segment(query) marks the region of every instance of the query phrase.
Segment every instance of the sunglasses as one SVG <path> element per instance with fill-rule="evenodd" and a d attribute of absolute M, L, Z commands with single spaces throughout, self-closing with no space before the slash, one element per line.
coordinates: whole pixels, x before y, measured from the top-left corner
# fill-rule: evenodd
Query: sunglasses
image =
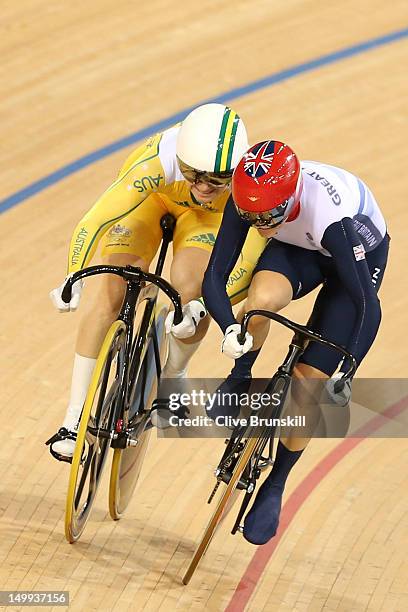
<path fill-rule="evenodd" d="M 266 228 L 271 229 L 281 225 L 287 217 L 290 209 L 289 205 L 294 200 L 293 196 L 278 206 L 268 211 L 260 212 L 251 212 L 243 210 L 236 205 L 237 211 L 241 218 L 246 221 L 252 226 L 256 228 L 262 229 Z"/>
<path fill-rule="evenodd" d="M 232 178 L 232 172 L 222 172 L 218 173 L 198 170 L 188 165 L 177 157 L 178 164 L 181 172 L 186 181 L 193 184 L 200 182 L 205 183 L 215 188 L 219 188 L 229 184 Z"/>

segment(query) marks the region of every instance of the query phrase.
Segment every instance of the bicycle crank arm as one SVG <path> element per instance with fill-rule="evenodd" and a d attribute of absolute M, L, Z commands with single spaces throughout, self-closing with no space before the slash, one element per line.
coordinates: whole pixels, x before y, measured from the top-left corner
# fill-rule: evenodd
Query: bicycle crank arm
<path fill-rule="evenodd" d="M 243 532 L 243 527 L 241 523 L 247 509 L 253 493 L 254 489 L 254 483 L 251 482 L 252 486 L 251 490 L 248 489 L 245 495 L 243 500 L 239 511 L 233 527 L 230 534 L 234 535 L 238 531 Z"/>
<path fill-rule="evenodd" d="M 132 448 L 138 444 L 138 439 L 133 438 L 126 432 L 122 432 L 114 433 L 110 430 L 102 429 L 88 426 L 87 431 L 93 435 L 93 436 L 105 439 L 113 439 L 111 444 L 112 448 L 119 448 L 124 449 L 131 446 Z"/>
<path fill-rule="evenodd" d="M 98 428 L 88 425 L 87 430 L 90 433 L 94 436 L 97 437 L 106 439 L 110 439 L 112 436 L 112 432 L 113 431 L 104 429 Z"/>

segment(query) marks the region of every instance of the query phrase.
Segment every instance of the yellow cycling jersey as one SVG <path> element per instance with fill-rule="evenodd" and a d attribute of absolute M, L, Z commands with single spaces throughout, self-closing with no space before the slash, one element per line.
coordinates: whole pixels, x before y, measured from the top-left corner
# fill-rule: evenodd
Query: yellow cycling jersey
<path fill-rule="evenodd" d="M 153 193 L 164 194 L 172 203 L 188 209 L 198 209 L 212 213 L 222 213 L 230 193 L 229 189 L 224 190 L 213 202 L 206 204 L 199 203 L 194 200 L 190 191 L 190 184 L 186 182 L 179 169 L 176 157 L 176 140 L 180 127 L 177 125 L 152 137 L 132 152 L 121 169 L 118 177 L 80 221 L 74 231 L 70 245 L 68 265 L 68 273 L 72 273 L 85 267 L 92 257 L 102 236 L 118 221 L 132 212 Z"/>

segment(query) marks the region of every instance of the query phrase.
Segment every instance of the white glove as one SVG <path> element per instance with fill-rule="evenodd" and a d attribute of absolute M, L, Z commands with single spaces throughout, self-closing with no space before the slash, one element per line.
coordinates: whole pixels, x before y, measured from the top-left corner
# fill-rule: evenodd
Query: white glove
<path fill-rule="evenodd" d="M 250 351 L 253 345 L 253 336 L 246 331 L 244 344 L 241 344 L 238 340 L 238 336 L 241 332 L 241 324 L 232 324 L 226 329 L 223 341 L 222 342 L 222 351 L 228 358 L 237 359 L 249 351 Z"/>
<path fill-rule="evenodd" d="M 348 405 L 350 401 L 351 397 L 351 381 L 348 379 L 344 381 L 344 385 L 342 390 L 338 392 L 334 392 L 334 386 L 336 382 L 344 377 L 344 375 L 342 372 L 338 372 L 331 377 L 326 383 L 326 387 L 327 393 L 330 399 L 335 403 L 340 406 L 344 407 Z"/>
<path fill-rule="evenodd" d="M 203 305 L 199 300 L 192 300 L 185 305 L 182 310 L 183 314 L 183 320 L 177 325 L 173 325 L 174 317 L 174 311 L 169 312 L 166 318 L 165 325 L 166 333 L 172 333 L 177 338 L 182 339 L 190 337 L 194 335 L 199 323 L 207 314 L 206 308 Z"/>
<path fill-rule="evenodd" d="M 52 290 L 49 294 L 51 300 L 55 308 L 61 313 L 65 312 L 76 311 L 78 307 L 80 299 L 82 289 L 84 285 L 84 281 L 82 279 L 75 282 L 72 287 L 72 292 L 71 299 L 69 303 L 65 303 L 62 299 L 62 293 L 67 281 L 72 275 L 74 273 L 70 273 L 65 279 L 61 286 L 57 288 Z"/>

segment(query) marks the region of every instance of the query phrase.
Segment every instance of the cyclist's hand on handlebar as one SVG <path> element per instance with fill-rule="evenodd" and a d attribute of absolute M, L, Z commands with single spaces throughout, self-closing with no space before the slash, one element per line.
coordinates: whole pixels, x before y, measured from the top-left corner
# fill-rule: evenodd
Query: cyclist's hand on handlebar
<path fill-rule="evenodd" d="M 326 386 L 327 393 L 330 399 L 335 403 L 340 406 L 344 407 L 348 405 L 350 401 L 351 397 L 351 380 L 344 378 L 344 373 L 340 372 L 335 374 L 327 381 Z"/>
<path fill-rule="evenodd" d="M 222 352 L 227 356 L 233 359 L 237 359 L 249 351 L 250 351 L 253 345 L 253 336 L 246 331 L 244 344 L 239 343 L 238 336 L 241 332 L 241 325 L 237 323 L 231 325 L 226 329 L 222 343 Z"/>
<path fill-rule="evenodd" d="M 51 300 L 55 308 L 60 312 L 68 312 L 77 310 L 79 303 L 82 289 L 84 285 L 84 280 L 78 280 L 73 284 L 72 289 L 71 299 L 69 303 L 65 303 L 62 299 L 62 293 L 67 281 L 73 274 L 69 274 L 65 279 L 61 286 L 57 288 L 52 290 L 49 294 Z"/>
<path fill-rule="evenodd" d="M 166 318 L 165 324 L 166 332 L 171 333 L 177 338 L 182 339 L 190 337 L 194 335 L 199 323 L 207 314 L 206 308 L 203 305 L 199 300 L 192 300 L 185 305 L 182 310 L 183 312 L 183 320 L 177 325 L 173 325 L 174 317 L 174 311 L 169 312 Z"/>

